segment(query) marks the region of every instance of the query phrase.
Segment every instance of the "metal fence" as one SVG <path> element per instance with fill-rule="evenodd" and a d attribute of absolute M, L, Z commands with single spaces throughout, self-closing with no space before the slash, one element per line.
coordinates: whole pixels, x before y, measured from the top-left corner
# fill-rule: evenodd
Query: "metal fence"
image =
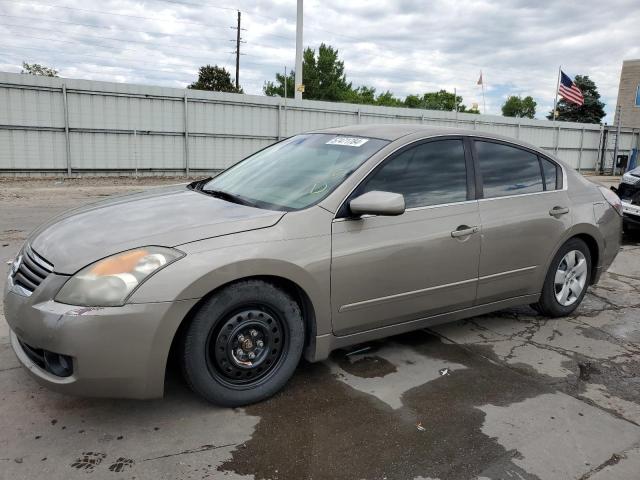
<path fill-rule="evenodd" d="M 456 126 L 515 137 L 548 150 L 578 169 L 596 169 L 611 156 L 614 146 L 605 140 L 604 128 L 599 125 L 535 120 L 414 109 L 347 104 L 236 94 L 71 79 L 51 78 L 0 72 L 0 173 L 7 174 L 171 174 L 196 174 L 224 169 L 253 152 L 283 138 L 307 130 L 358 123 L 413 123 L 440 126 Z M 619 150 L 622 154 L 639 145 L 640 131 L 623 129 L 619 138 Z"/>

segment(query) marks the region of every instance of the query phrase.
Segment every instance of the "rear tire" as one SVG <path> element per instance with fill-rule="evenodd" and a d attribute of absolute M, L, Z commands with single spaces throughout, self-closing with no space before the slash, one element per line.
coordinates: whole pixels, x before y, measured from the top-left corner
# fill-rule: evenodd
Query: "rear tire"
<path fill-rule="evenodd" d="M 577 238 L 573 238 L 566 242 L 559 250 L 551 263 L 547 273 L 539 301 L 531 306 L 541 314 L 550 317 L 560 317 L 569 315 L 579 306 L 585 295 L 591 279 L 591 254 L 585 242 Z"/>
<path fill-rule="evenodd" d="M 221 406 L 234 407 L 250 404 L 269 398 L 281 389 L 293 374 L 301 358 L 305 336 L 305 327 L 300 307 L 289 295 L 272 284 L 261 280 L 246 280 L 225 287 L 210 298 L 200 307 L 186 331 L 183 340 L 181 360 L 183 375 L 192 390 L 210 402 Z"/>

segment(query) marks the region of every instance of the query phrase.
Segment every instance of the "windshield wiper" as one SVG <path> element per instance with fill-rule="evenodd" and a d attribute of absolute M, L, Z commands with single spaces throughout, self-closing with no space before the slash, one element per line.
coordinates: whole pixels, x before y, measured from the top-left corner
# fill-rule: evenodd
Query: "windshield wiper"
<path fill-rule="evenodd" d="M 203 186 L 208 182 L 214 178 L 212 177 L 208 177 L 203 179 L 195 181 L 187 185 L 187 187 L 193 190 L 202 190 Z"/>
<path fill-rule="evenodd" d="M 225 191 L 219 190 L 212 190 L 206 189 L 208 190 L 200 189 L 201 192 L 226 201 L 233 203 L 249 206 L 253 206 L 252 203 L 239 196 Z"/>

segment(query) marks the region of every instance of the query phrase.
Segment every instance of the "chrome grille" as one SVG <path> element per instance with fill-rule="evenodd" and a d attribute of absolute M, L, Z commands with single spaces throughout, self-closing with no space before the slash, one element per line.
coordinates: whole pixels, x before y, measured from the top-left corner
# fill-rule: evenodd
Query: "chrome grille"
<path fill-rule="evenodd" d="M 14 274 L 13 278 L 13 282 L 29 292 L 33 292 L 54 269 L 53 265 L 44 259 L 38 254 L 27 244 L 23 250 L 20 262 L 17 270 Z"/>

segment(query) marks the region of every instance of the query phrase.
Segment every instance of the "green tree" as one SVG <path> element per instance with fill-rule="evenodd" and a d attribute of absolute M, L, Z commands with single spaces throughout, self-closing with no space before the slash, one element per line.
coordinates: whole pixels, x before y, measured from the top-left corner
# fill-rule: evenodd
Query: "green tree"
<path fill-rule="evenodd" d="M 461 96 L 446 91 L 445 89 L 435 92 L 428 92 L 421 95 L 408 95 L 404 101 L 404 106 L 411 108 L 419 108 L 432 110 L 449 111 L 455 111 L 457 102 L 458 110 L 460 112 L 466 112 L 466 106 L 462 102 L 463 100 Z"/>
<path fill-rule="evenodd" d="M 191 89 L 226 92 L 235 93 L 243 93 L 241 87 L 239 90 L 235 85 L 231 79 L 230 73 L 223 67 L 207 65 L 199 68 L 198 80 L 187 87 Z"/>
<path fill-rule="evenodd" d="M 361 100 L 357 103 L 364 103 L 364 91 L 353 91 L 351 84 L 346 81 L 346 76 L 344 72 L 344 62 L 339 59 L 337 49 L 322 43 L 317 51 L 308 47 L 303 51 L 303 83 L 305 87 L 303 98 L 313 100 L 338 101 Z M 262 88 L 266 95 L 273 96 L 277 95 L 284 96 L 284 76 L 277 73 L 275 82 L 267 81 Z M 293 78 L 294 72 L 287 78 L 287 96 L 293 96 L 294 88 Z"/>
<path fill-rule="evenodd" d="M 21 73 L 26 74 L 42 76 L 51 77 L 58 77 L 58 70 L 53 68 L 38 64 L 31 64 L 24 62 L 22 64 L 22 69 Z"/>
<path fill-rule="evenodd" d="M 404 105 L 409 108 L 423 108 L 423 100 L 421 96 L 412 94 L 406 97 L 404 101 Z"/>
<path fill-rule="evenodd" d="M 446 91 L 443 89 L 437 92 L 430 92 L 423 95 L 423 108 L 431 110 L 454 111 L 456 110 L 456 104 L 457 104 L 459 112 L 463 112 L 466 110 L 466 106 L 462 104 L 462 97 Z"/>
<path fill-rule="evenodd" d="M 373 87 L 361 86 L 356 88 L 352 88 L 345 92 L 342 99 L 343 102 L 357 104 L 365 104 L 376 105 L 376 89 Z"/>
<path fill-rule="evenodd" d="M 317 100 L 399 107 L 419 108 L 450 111 L 454 111 L 457 103 L 459 112 L 480 113 L 477 109 L 468 110 L 462 102 L 462 97 L 446 91 L 429 92 L 422 95 L 409 95 L 404 99 L 394 96 L 392 92 L 388 90 L 377 95 L 375 87 L 365 86 L 354 87 L 348 81 L 345 73 L 344 62 L 340 60 L 338 50 L 322 42 L 317 51 L 307 46 L 303 53 L 303 83 L 305 88 L 303 98 L 311 100 Z M 276 73 L 274 81 L 266 81 L 263 86 L 263 92 L 269 96 L 284 96 L 284 86 L 286 81 L 288 97 L 294 97 L 294 81 L 295 75 L 293 71 L 286 78 L 280 73 Z"/>
<path fill-rule="evenodd" d="M 385 93 L 379 94 L 376 98 L 375 104 L 382 106 L 400 107 L 404 106 L 404 101 L 394 96 L 393 93 L 388 90 Z"/>
<path fill-rule="evenodd" d="M 284 74 L 276 73 L 276 78 L 275 82 L 270 81 L 266 81 L 263 86 L 263 92 L 268 96 L 276 96 L 285 97 L 285 78 Z M 293 99 L 295 91 L 295 72 L 291 71 L 289 75 L 287 75 L 286 82 L 286 96 Z"/>
<path fill-rule="evenodd" d="M 527 96 L 523 98 L 519 96 L 509 96 L 502 106 L 502 112 L 503 116 L 510 117 L 529 118 L 533 119 L 535 116 L 537 104 L 531 96 Z"/>
<path fill-rule="evenodd" d="M 310 48 L 305 49 L 303 56 L 303 83 L 305 87 L 304 97 L 308 99 L 331 101 L 342 101 L 351 89 L 351 83 L 347 83 L 344 71 L 344 62 L 338 59 L 338 50 L 323 43 L 319 47 L 316 57 L 316 51 Z"/>
<path fill-rule="evenodd" d="M 588 76 L 576 75 L 574 82 L 582 92 L 584 99 L 584 104 L 580 106 L 559 98 L 557 108 L 558 114 L 556 119 L 560 121 L 564 121 L 586 123 L 600 123 L 606 114 L 604 110 L 605 104 L 600 101 L 600 95 L 594 82 Z M 552 110 L 546 118 L 553 120 L 553 111 Z"/>

